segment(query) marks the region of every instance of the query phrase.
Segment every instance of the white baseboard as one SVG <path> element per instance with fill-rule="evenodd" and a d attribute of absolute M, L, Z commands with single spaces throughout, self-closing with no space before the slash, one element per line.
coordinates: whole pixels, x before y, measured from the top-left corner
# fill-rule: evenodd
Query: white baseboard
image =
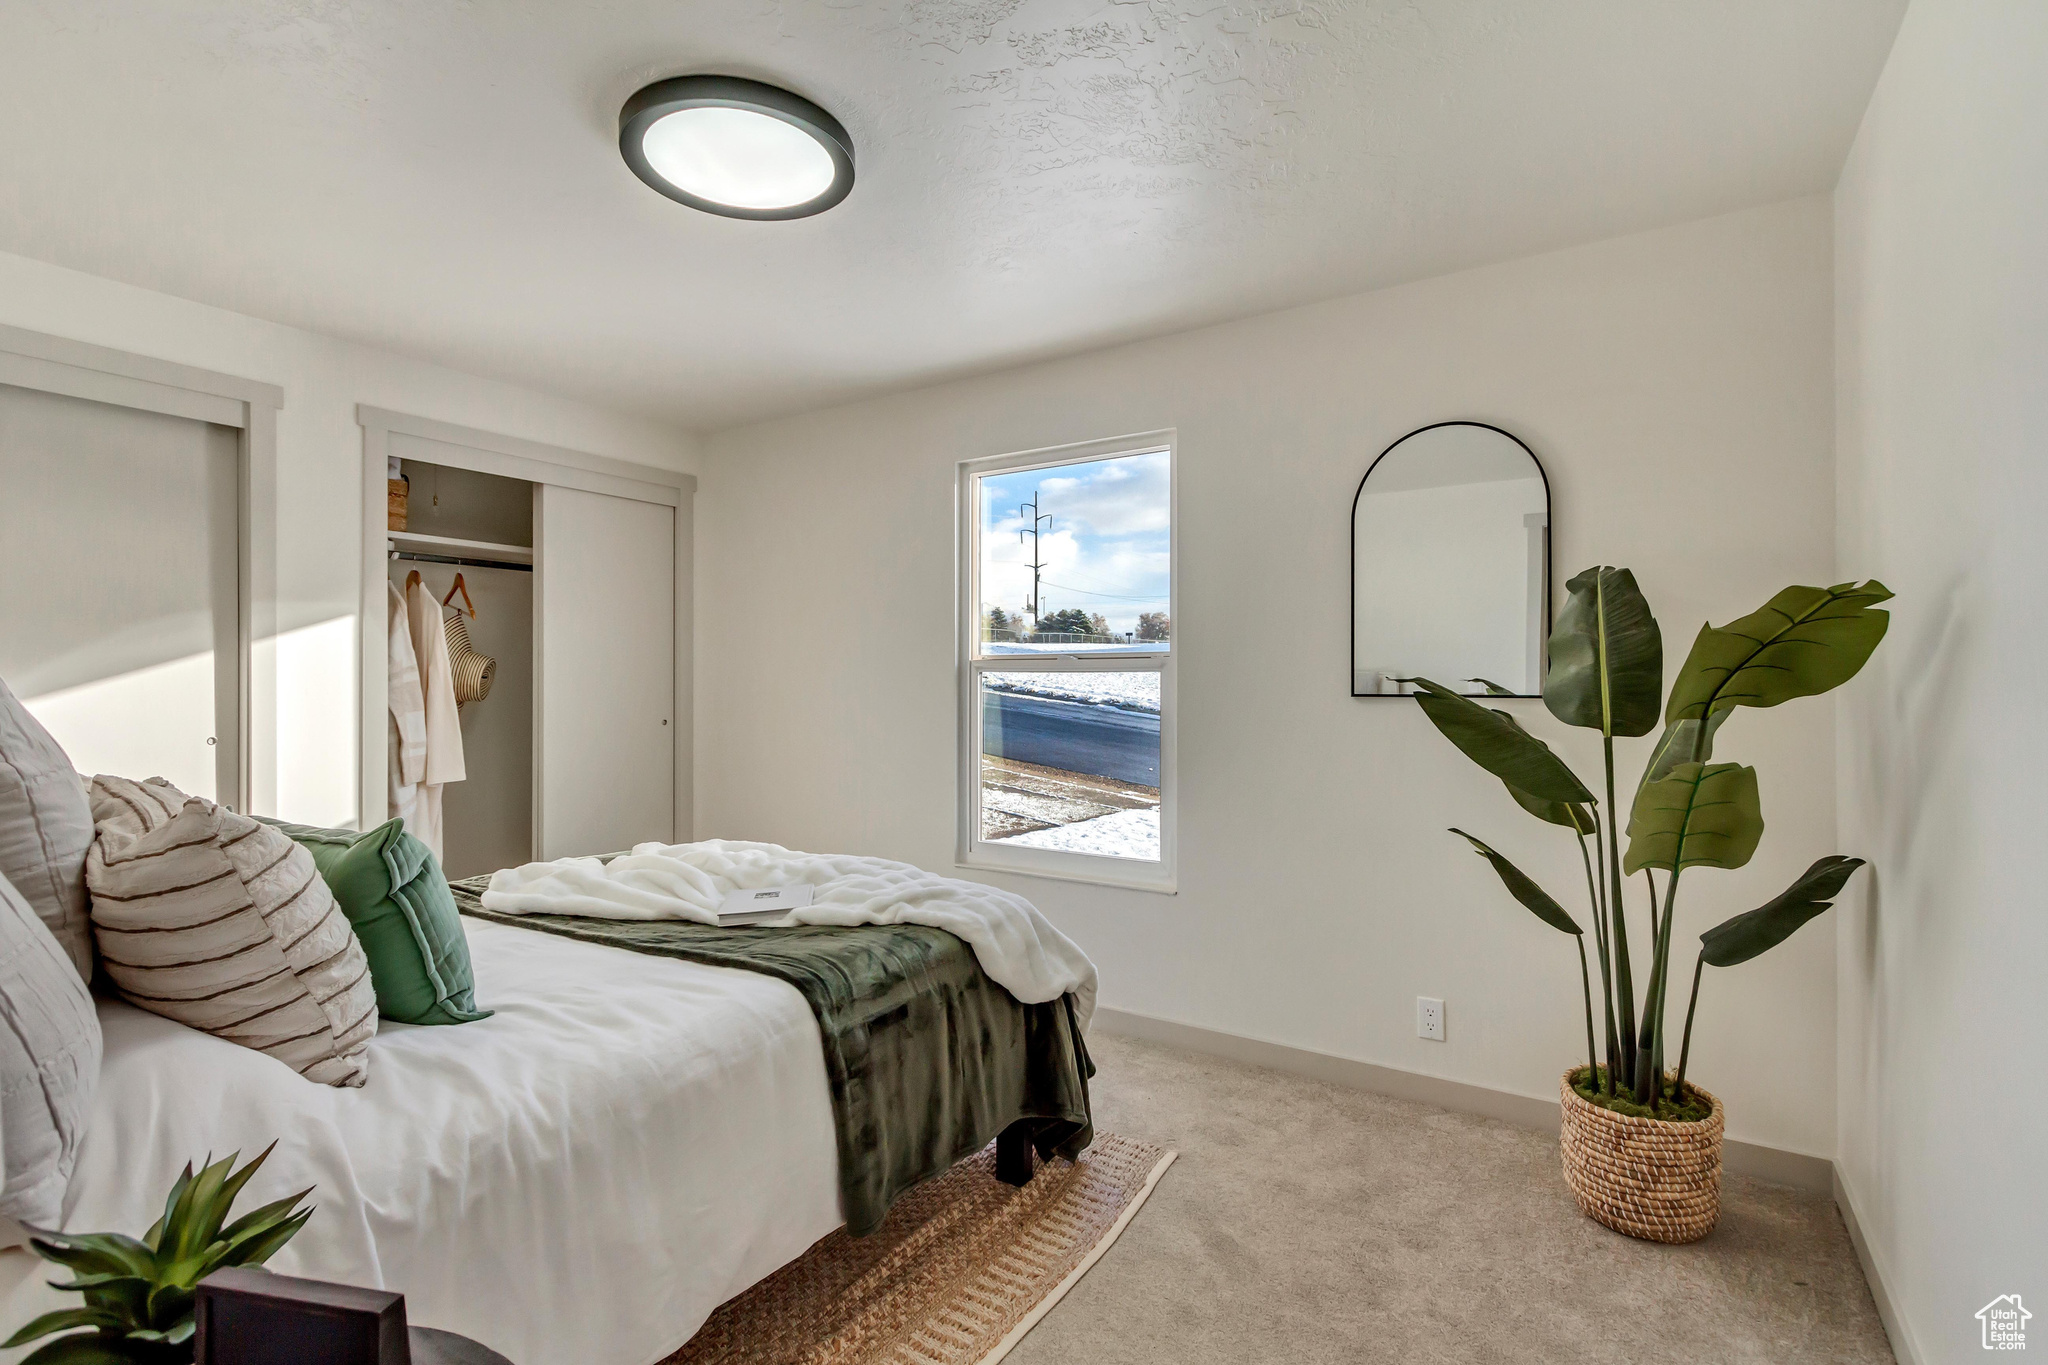
<path fill-rule="evenodd" d="M 1931 1358 L 1920 1347 L 1901 1314 L 1887 1278 L 1864 1233 L 1852 1195 L 1837 1169 L 1832 1186 L 1834 1200 L 1844 1220 L 1850 1240 L 1864 1273 L 1880 1317 L 1899 1365 L 1926 1365 Z"/>
<path fill-rule="evenodd" d="M 1108 1006 L 1097 1007 L 1092 1026 L 1110 1033 L 1283 1071 L 1326 1082 L 1491 1118 L 1554 1135 L 1562 1126 L 1558 1101 L 1517 1094 L 1234 1034 Z M 1826 1158 L 1725 1138 L 1722 1158 L 1727 1171 L 1826 1195 L 1837 1190 L 1833 1162 Z"/>

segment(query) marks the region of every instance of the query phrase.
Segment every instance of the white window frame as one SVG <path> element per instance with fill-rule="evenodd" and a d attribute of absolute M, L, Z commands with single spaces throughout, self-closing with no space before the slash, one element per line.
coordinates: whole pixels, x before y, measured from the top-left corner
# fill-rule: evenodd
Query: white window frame
<path fill-rule="evenodd" d="M 1113 655 L 985 655 L 981 651 L 978 481 L 987 476 L 1160 452 L 1169 454 L 1169 614 L 1178 618 L 1178 464 L 1176 432 L 1170 429 L 962 461 L 958 464 L 956 527 L 957 550 L 956 669 L 958 676 L 958 730 L 957 861 L 960 866 L 1167 893 L 1176 891 L 1177 859 L 1176 751 L 1178 619 L 1167 650 Z M 1015 846 L 981 839 L 979 803 L 982 737 L 981 674 L 985 672 L 1158 672 L 1161 677 L 1160 787 L 1160 860 L 1156 863 Z"/>

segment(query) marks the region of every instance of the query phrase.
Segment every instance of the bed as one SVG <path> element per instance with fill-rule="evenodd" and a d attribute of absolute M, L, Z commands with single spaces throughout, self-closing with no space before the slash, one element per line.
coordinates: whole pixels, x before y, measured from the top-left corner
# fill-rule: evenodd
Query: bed
<path fill-rule="evenodd" d="M 521 1365 L 651 1365 L 685 1341 L 717 1305 L 795 1257 L 842 1222 L 833 1109 L 818 1024 L 798 990 L 767 975 L 603 946 L 466 919 L 476 976 L 497 1014 L 484 1022 L 444 1028 L 385 1023 L 371 1045 L 370 1083 L 358 1091 L 310 1084 L 267 1057 L 115 1001 L 100 1002 L 106 1053 L 92 1120 L 66 1200 L 65 1227 L 138 1231 L 187 1158 L 280 1145 L 243 1200 L 253 1204 L 314 1185 L 315 1219 L 271 1264 L 284 1273 L 403 1289 L 412 1321 L 473 1336 Z M 12 1324 L 62 1302 L 28 1251 L 7 1250 L 1 1320 Z"/>

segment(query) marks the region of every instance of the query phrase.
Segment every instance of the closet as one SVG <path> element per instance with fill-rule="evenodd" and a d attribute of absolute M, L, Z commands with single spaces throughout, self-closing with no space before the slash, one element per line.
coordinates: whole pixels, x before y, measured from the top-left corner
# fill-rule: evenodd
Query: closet
<path fill-rule="evenodd" d="M 236 802 L 239 719 L 239 432 L 209 422 L 0 384 L 0 585 L 0 678 L 55 737 L 81 771 L 163 776 L 190 794 Z"/>
<path fill-rule="evenodd" d="M 446 786 L 442 796 L 443 866 L 450 876 L 461 877 L 527 862 L 533 857 L 533 484 L 461 468 L 390 458 L 386 479 L 408 490 L 403 502 L 388 498 L 389 582 L 403 594 L 416 573 L 442 609 L 451 655 L 465 636 L 471 651 L 489 661 L 488 672 L 462 669 L 457 691 L 466 778 Z"/>
<path fill-rule="evenodd" d="M 0 677 L 83 771 L 162 776 L 238 810 L 274 809 L 277 796 L 276 650 L 257 645 L 309 622 L 301 612 L 280 618 L 276 558 L 276 417 L 285 395 L 274 385 L 0 324 L 0 572 Z"/>
<path fill-rule="evenodd" d="M 668 842 L 689 838 L 689 549 L 691 477 L 364 407 L 366 543 L 381 569 L 365 577 L 363 794 L 365 826 L 391 817 L 387 771 L 389 662 L 383 638 L 389 584 L 402 592 L 415 572 L 442 607 L 443 628 L 458 622 L 474 655 L 457 691 L 466 777 L 442 788 L 443 866 L 454 879 L 542 858 L 606 853 L 649 840 Z M 488 690 L 478 697 L 473 680 L 489 660 Z"/>

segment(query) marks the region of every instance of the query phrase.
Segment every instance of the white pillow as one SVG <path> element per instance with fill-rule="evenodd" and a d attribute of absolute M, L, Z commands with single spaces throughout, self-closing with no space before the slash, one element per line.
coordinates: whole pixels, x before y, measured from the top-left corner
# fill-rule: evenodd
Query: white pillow
<path fill-rule="evenodd" d="M 87 922 L 84 862 L 93 837 L 93 823 L 82 782 L 60 746 L 0 681 L 0 876 L 7 877 L 58 941 L 83 980 L 91 977 L 91 940 Z"/>
<path fill-rule="evenodd" d="M 141 1008 L 271 1055 L 317 1083 L 360 1087 L 367 1074 L 366 1045 L 377 1029 L 377 1007 L 366 955 L 308 851 L 278 829 L 182 792 L 157 777 L 141 783 L 101 775 L 90 788 L 98 834 L 87 861 L 92 923 L 102 966 L 124 998 Z"/>
<path fill-rule="evenodd" d="M 4 1167 L 4 1183 L 0 1183 L 0 1219 L 53 1228 L 61 1218 L 62 1200 L 80 1144 L 100 1066 L 103 1036 L 88 988 L 59 943 L 18 890 L 0 874 L 0 1167 Z"/>

